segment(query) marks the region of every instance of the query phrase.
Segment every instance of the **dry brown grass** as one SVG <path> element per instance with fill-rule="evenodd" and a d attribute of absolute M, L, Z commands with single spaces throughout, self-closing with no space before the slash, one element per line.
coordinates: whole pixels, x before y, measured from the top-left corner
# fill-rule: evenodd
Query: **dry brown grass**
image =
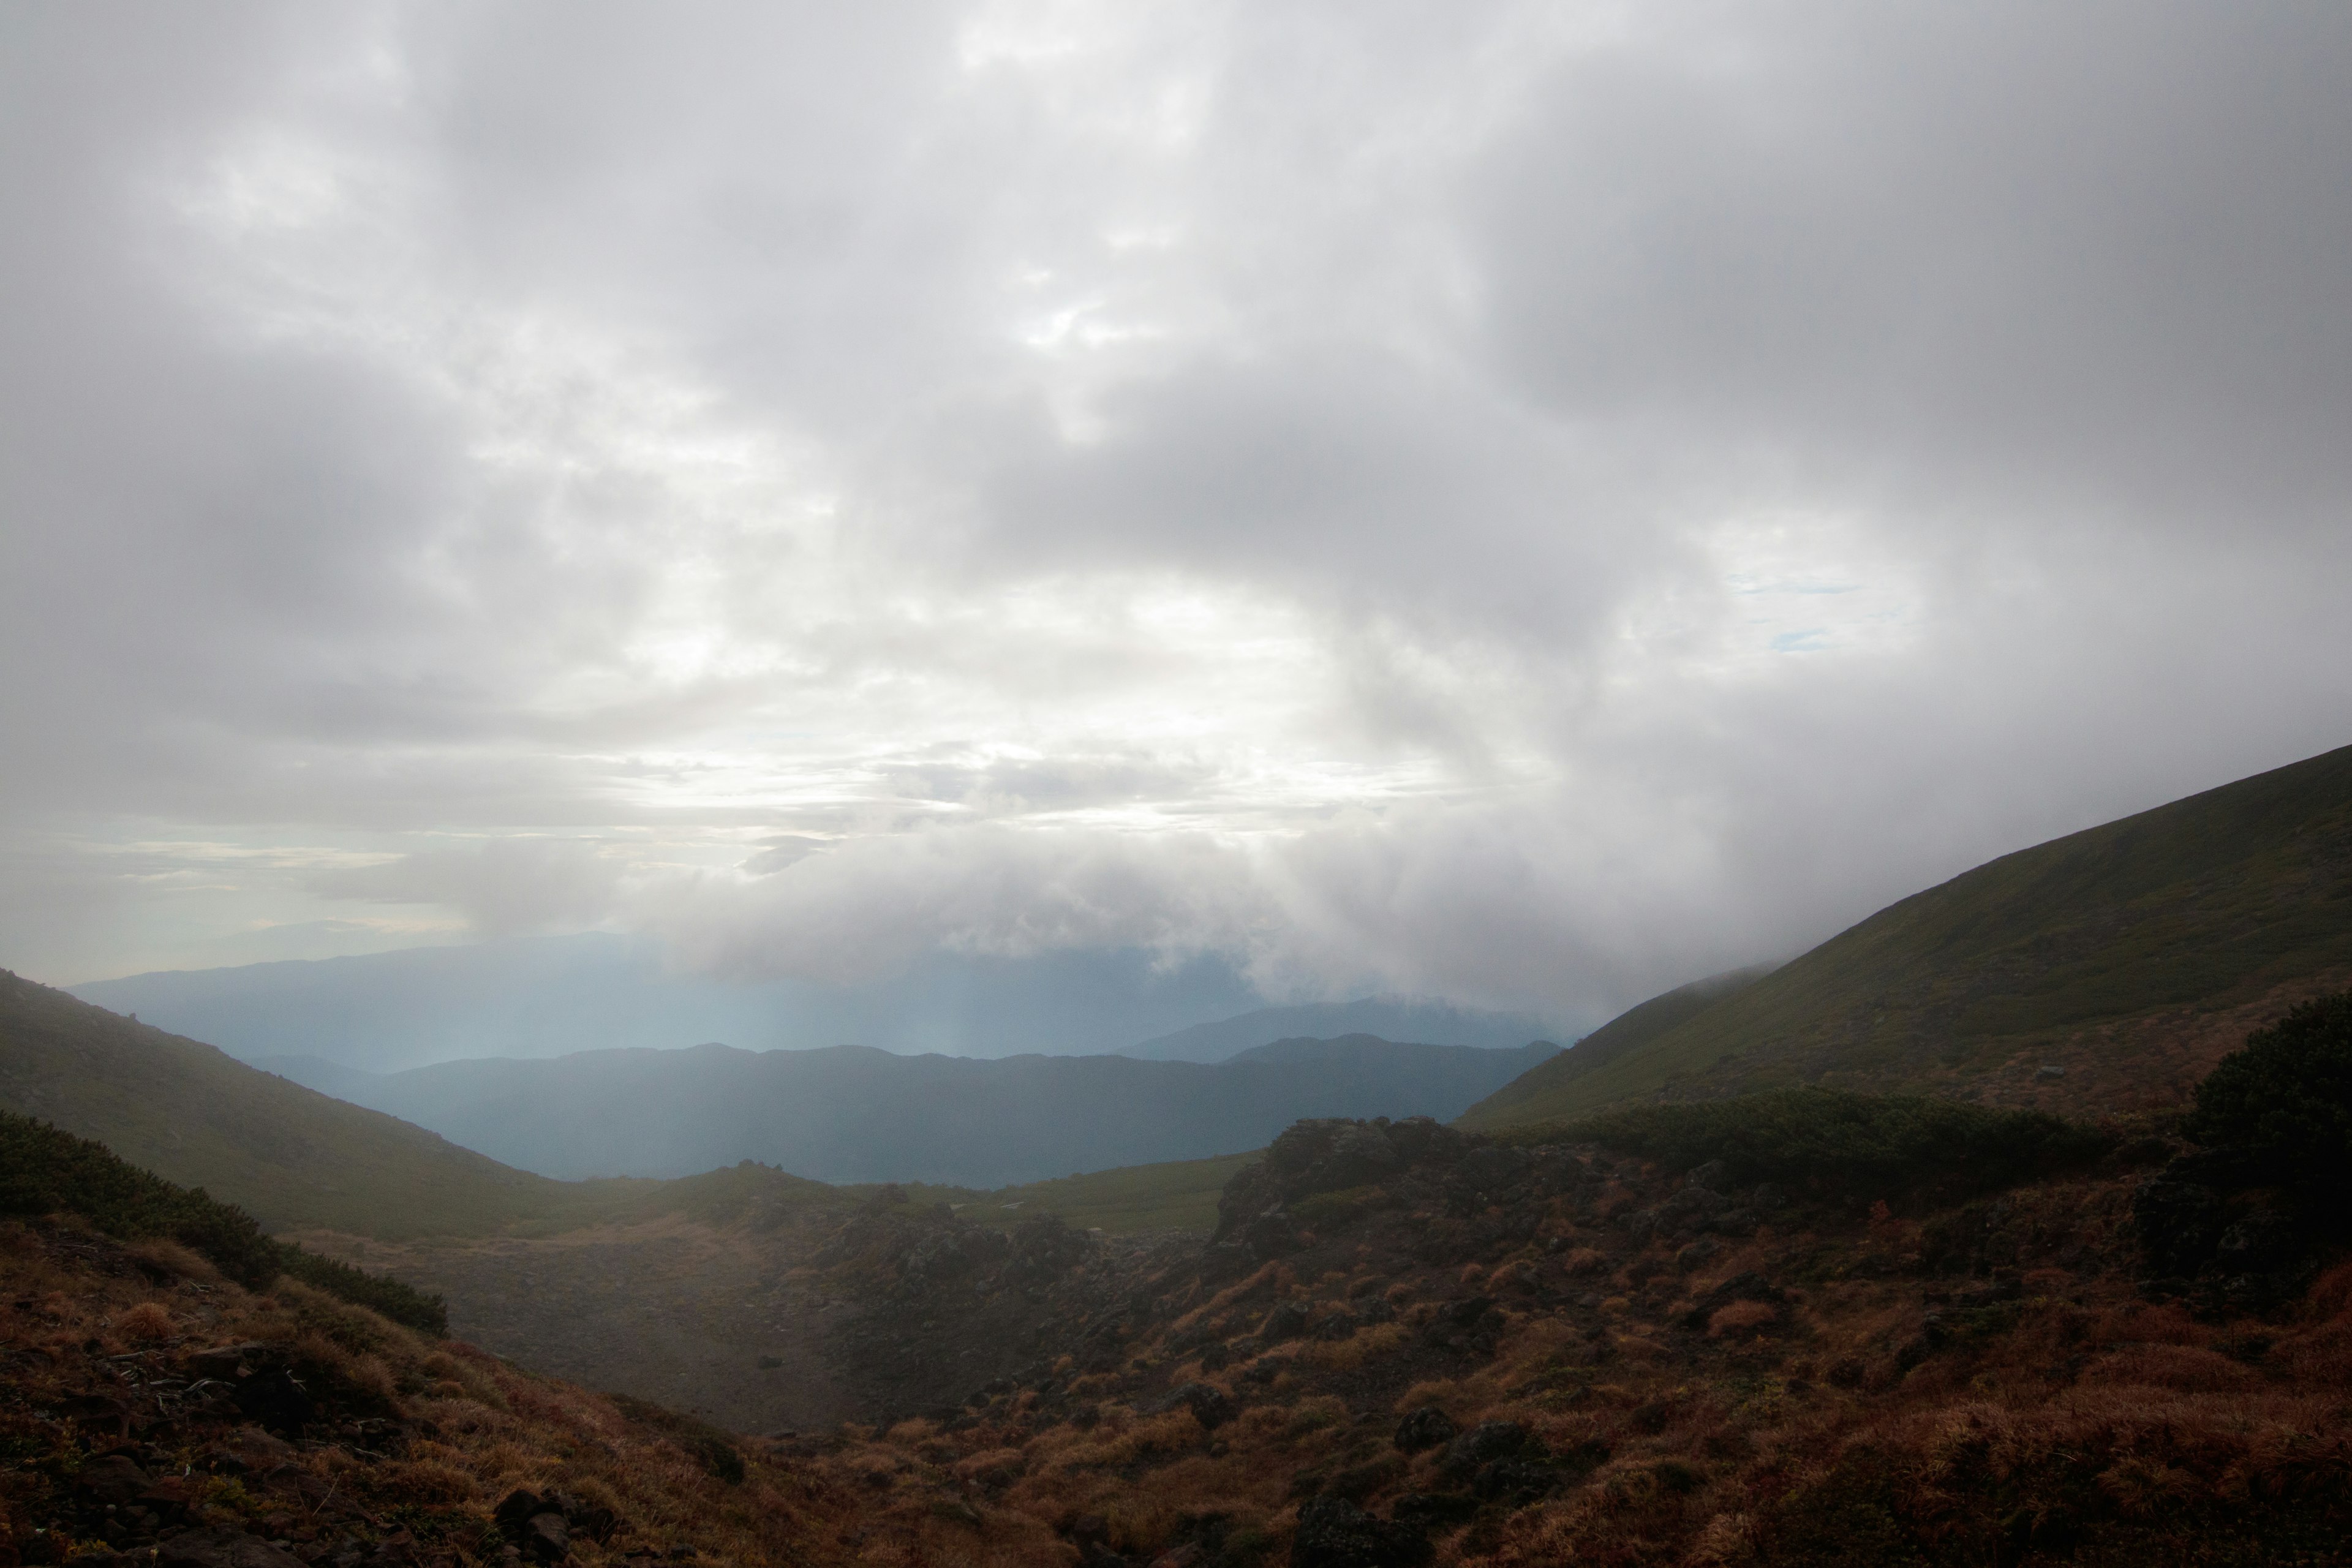
<path fill-rule="evenodd" d="M 128 1341 L 149 1343 L 169 1340 L 177 1336 L 180 1327 L 170 1311 L 159 1303 L 151 1300 L 136 1303 L 116 1319 L 113 1324 L 114 1331 Z"/>

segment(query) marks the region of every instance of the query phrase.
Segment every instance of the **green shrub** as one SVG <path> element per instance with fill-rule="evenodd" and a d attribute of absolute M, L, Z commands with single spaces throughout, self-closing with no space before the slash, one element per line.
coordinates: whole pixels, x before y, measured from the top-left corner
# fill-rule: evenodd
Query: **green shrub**
<path fill-rule="evenodd" d="M 1709 1101 L 1622 1108 L 1566 1123 L 1513 1130 L 1501 1137 L 1512 1143 L 1589 1142 L 1659 1161 L 1671 1168 L 1689 1169 L 1719 1158 L 1734 1183 L 1774 1182 L 1879 1196 L 1927 1189 L 1946 1197 L 2001 1187 L 2095 1159 L 2111 1148 L 2113 1140 L 2100 1130 L 2039 1112 L 2004 1110 L 1956 1101 L 1914 1097 L 1875 1097 L 1821 1089 L 1796 1089 Z"/>
<path fill-rule="evenodd" d="M 123 1161 L 102 1144 L 68 1134 L 45 1122 L 0 1110 L 0 1214 L 26 1217 L 63 1212 L 78 1215 L 103 1234 L 128 1240 L 166 1237 L 202 1255 L 231 1279 L 250 1289 L 264 1289 L 282 1273 L 437 1338 L 448 1331 L 444 1300 L 268 1237 L 245 1210 L 214 1199 L 201 1188 L 184 1188 Z"/>
<path fill-rule="evenodd" d="M 2251 1034 L 2242 1047 L 2224 1058 L 2195 1089 L 2196 1105 L 2184 1128 L 2189 1138 L 2209 1147 L 2243 1151 L 2287 1179 L 2340 1173 L 2352 1163 L 2352 992 L 2311 1001 L 2295 1007 L 2274 1026 Z"/>

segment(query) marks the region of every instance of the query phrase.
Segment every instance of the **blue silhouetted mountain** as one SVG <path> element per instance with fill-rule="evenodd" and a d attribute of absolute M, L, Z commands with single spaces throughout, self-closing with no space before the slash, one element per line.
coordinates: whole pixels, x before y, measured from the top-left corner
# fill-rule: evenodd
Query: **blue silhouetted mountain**
<path fill-rule="evenodd" d="M 1453 1116 L 1558 1051 L 1542 1041 L 1507 1050 L 1356 1038 L 1283 1041 L 1228 1063 L 1149 1062 L 1120 1056 L 971 1058 L 899 1056 L 863 1047 L 754 1053 L 714 1044 L 677 1050 L 622 1049 L 548 1058 L 457 1060 L 356 1082 L 349 1069 L 313 1080 L 348 1091 L 367 1104 L 514 1166 L 551 1176 L 680 1175 L 750 1159 L 829 1182 L 918 1181 L 990 1187 L 1120 1166 L 1197 1158 L 1255 1149 L 1300 1117 Z M 311 1064 L 279 1060 L 275 1069 L 299 1079 Z"/>

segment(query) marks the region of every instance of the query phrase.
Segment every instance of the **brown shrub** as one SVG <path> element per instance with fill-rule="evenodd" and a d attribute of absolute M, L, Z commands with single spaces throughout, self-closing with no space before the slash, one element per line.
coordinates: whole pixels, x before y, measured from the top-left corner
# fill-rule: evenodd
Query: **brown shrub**
<path fill-rule="evenodd" d="M 2352 1258 L 2326 1269 L 2307 1292 L 2305 1302 L 2305 1316 L 2320 1319 L 2333 1319 L 2352 1310 Z"/>
<path fill-rule="evenodd" d="M 164 1237 L 152 1237 L 134 1243 L 126 1249 L 131 1256 L 156 1274 L 168 1278 L 190 1280 L 206 1284 L 217 1284 L 222 1277 L 211 1262 L 178 1242 Z"/>
<path fill-rule="evenodd" d="M 2083 1371 L 2080 1381 L 2086 1385 L 2128 1385 L 2167 1389 L 2185 1393 L 2221 1393 L 2242 1389 L 2259 1384 L 2260 1378 L 2247 1367 L 2221 1354 L 2197 1347 L 2158 1342 L 2132 1345 L 2093 1360 Z"/>
<path fill-rule="evenodd" d="M 380 1489 L 404 1502 L 427 1504 L 452 1504 L 471 1500 L 479 1490 L 472 1477 L 447 1464 L 428 1459 L 388 1466 Z"/>
<path fill-rule="evenodd" d="M 2306 1332 L 2290 1337 L 2274 1347 L 2268 1361 L 2298 1380 L 2338 1385 L 2352 1382 L 2352 1319 L 2342 1317 Z"/>
<path fill-rule="evenodd" d="M 150 1342 L 173 1338 L 178 1332 L 178 1326 L 167 1310 L 156 1302 L 143 1301 L 132 1307 L 115 1321 L 114 1327 L 117 1332 L 130 1341 Z"/>
<path fill-rule="evenodd" d="M 1717 1310 L 1708 1320 L 1707 1331 L 1709 1337 L 1718 1339 L 1737 1339 L 1751 1337 L 1777 1321 L 1779 1312 L 1771 1306 L 1761 1301 L 1735 1301 Z"/>

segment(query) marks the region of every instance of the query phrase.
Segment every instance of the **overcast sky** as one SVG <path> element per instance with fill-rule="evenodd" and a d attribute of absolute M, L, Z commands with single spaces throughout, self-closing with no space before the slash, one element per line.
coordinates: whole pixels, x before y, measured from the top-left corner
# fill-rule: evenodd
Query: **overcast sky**
<path fill-rule="evenodd" d="M 875 980 L 937 951 L 1007 955 L 1101 947 L 1230 954 L 1284 998 L 1398 990 L 1589 1017 L 1706 971 L 1790 952 L 1985 858 L 2352 740 L 2352 8 L 2335 4 L 1062 5 L 114 6 L 63 0 L 0 8 L 0 963 L 50 981 L 594 927 L 651 933 L 682 968 L 724 976 Z"/>

